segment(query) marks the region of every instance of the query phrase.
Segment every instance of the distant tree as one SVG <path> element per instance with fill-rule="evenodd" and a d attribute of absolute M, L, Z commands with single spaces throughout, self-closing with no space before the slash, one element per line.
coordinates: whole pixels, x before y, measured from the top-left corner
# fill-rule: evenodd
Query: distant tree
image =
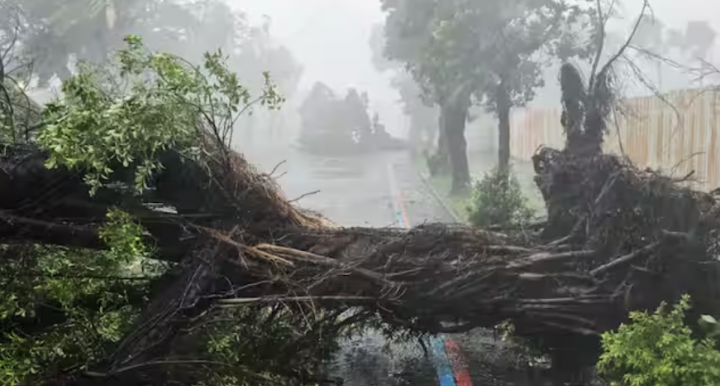
<path fill-rule="evenodd" d="M 122 1 L 118 0 L 71 0 L 51 5 L 47 0 L 7 0 L 17 4 L 22 10 L 25 23 L 22 33 L 19 37 L 25 56 L 33 58 L 33 70 L 40 78 L 42 84 L 55 75 L 64 80 L 70 76 L 69 60 L 73 57 L 77 59 L 97 63 L 105 63 L 109 54 L 123 45 L 123 36 L 140 31 L 153 31 L 149 26 L 165 3 L 158 0 L 143 1 L 137 0 Z"/>
<path fill-rule="evenodd" d="M 667 31 L 666 43 L 671 46 L 678 48 L 683 54 L 688 55 L 693 59 L 706 59 L 709 52 L 716 42 L 717 37 L 717 33 L 706 20 L 702 20 L 687 21 L 684 31 L 674 30 Z"/>
<path fill-rule="evenodd" d="M 345 117 L 344 121 L 354 141 L 363 142 L 369 140 L 371 133 L 371 121 L 367 111 L 368 105 L 367 94 L 363 93 L 359 93 L 356 89 L 349 89 L 343 102 L 343 108 L 340 113 Z"/>
<path fill-rule="evenodd" d="M 321 82 L 316 82 L 313 86 L 312 90 L 302 103 L 299 109 L 299 113 L 301 118 L 301 140 L 313 136 L 315 132 L 326 128 L 321 118 L 329 111 L 328 107 L 337 100 L 335 93 L 326 85 Z"/>
<path fill-rule="evenodd" d="M 510 156 L 510 114 L 513 107 L 522 107 L 534 98 L 536 89 L 544 85 L 542 69 L 554 62 L 562 62 L 574 57 L 589 58 L 594 51 L 596 39 L 593 27 L 593 9 L 586 9 L 558 0 L 533 0 L 513 1 L 492 0 L 488 1 L 475 1 L 454 19 L 453 28 L 448 34 L 462 37 L 465 31 L 476 31 L 477 39 L 483 39 L 479 49 L 466 51 L 466 61 L 478 63 L 474 71 L 484 75 L 474 97 L 498 116 L 498 165 L 499 173 L 504 174 L 508 172 Z"/>
<path fill-rule="evenodd" d="M 403 113 L 410 119 L 409 138 L 414 150 L 422 148 L 428 143 L 433 143 L 438 129 L 438 108 L 432 101 L 428 101 L 422 98 L 422 91 L 412 76 L 406 69 L 402 62 L 389 60 L 385 54 L 386 41 L 384 24 L 380 23 L 373 27 L 369 41 L 371 49 L 373 65 L 379 72 L 392 72 L 391 86 L 396 89 L 400 96 L 400 102 L 403 108 Z"/>
<path fill-rule="evenodd" d="M 424 148 L 435 141 L 439 128 L 439 112 L 437 106 L 433 105 L 422 98 L 422 91 L 411 75 L 405 71 L 396 73 L 390 84 L 399 92 L 403 109 L 403 113 L 410 119 L 410 129 L 409 138 L 416 148 Z"/>
<path fill-rule="evenodd" d="M 226 2 L 219 0 L 122 0 L 68 0 L 53 6 L 46 0 L 5 0 L 2 8 L 16 7 L 23 17 L 22 28 L 19 32 L 19 42 L 25 57 L 32 58 L 34 71 L 43 85 L 56 74 L 61 79 L 67 79 L 71 73 L 69 65 L 72 58 L 101 64 L 106 62 L 111 53 L 124 45 L 123 38 L 129 34 L 142 36 L 147 47 L 153 50 L 162 50 L 182 57 L 194 64 L 202 63 L 204 52 L 220 49 L 229 56 L 228 65 L 250 83 L 249 87 L 254 91 L 261 90 L 264 86 L 263 72 L 270 72 L 278 84 L 279 91 L 286 95 L 291 95 L 296 91 L 302 69 L 287 48 L 274 44 L 269 34 L 269 25 L 254 27 L 250 25 L 244 13 L 232 9 Z"/>
<path fill-rule="evenodd" d="M 317 82 L 300 107 L 301 127 L 300 143 L 307 151 L 318 154 L 328 154 L 341 155 L 404 149 L 404 142 L 390 137 L 376 112 L 371 119 L 368 109 L 369 102 L 367 93 L 353 88 L 349 89 L 344 97 L 339 97 L 325 84 Z"/>
<path fill-rule="evenodd" d="M 590 19 L 581 17 L 588 11 L 577 6 L 571 6 L 560 0 L 475 0 L 471 1 L 451 0 L 421 0 L 410 2 L 395 0 L 383 0 L 383 9 L 387 12 L 386 29 L 387 44 L 385 53 L 389 58 L 406 63 L 426 96 L 441 106 L 441 119 L 448 146 L 453 172 L 452 192 L 464 191 L 470 182 L 464 133 L 469 108 L 473 102 L 483 103 L 499 116 L 499 168 L 506 171 L 509 163 L 509 117 L 512 106 L 521 106 L 533 98 L 535 89 L 542 85 L 541 68 L 552 57 L 563 59 L 587 52 L 577 47 L 586 46 L 581 33 L 590 23 Z"/>
<path fill-rule="evenodd" d="M 691 20 L 686 23 L 684 30 L 671 28 L 665 25 L 662 21 L 657 19 L 650 15 L 645 15 L 640 21 L 638 28 L 632 40 L 633 44 L 643 49 L 645 49 L 657 54 L 668 54 L 672 48 L 677 49 L 681 54 L 689 56 L 693 59 L 705 59 L 708 53 L 716 41 L 717 33 L 706 20 Z"/>
<path fill-rule="evenodd" d="M 251 88 L 262 89 L 265 82 L 261 72 L 269 72 L 278 85 L 279 91 L 287 98 L 294 97 L 304 69 L 287 47 L 277 44 L 272 37 L 271 20 L 267 17 L 260 26 L 249 26 L 243 17 L 238 16 L 240 25 L 236 28 L 238 36 L 230 50 L 233 54 L 231 65 L 243 78 L 251 81 Z"/>
<path fill-rule="evenodd" d="M 715 43 L 716 33 L 707 21 L 688 21 L 683 29 L 671 28 L 651 15 L 644 15 L 640 20 L 635 34 L 631 43 L 647 58 L 649 58 L 656 65 L 662 88 L 664 79 L 669 74 L 672 86 L 685 85 L 688 80 L 684 77 L 679 77 L 677 72 L 668 73 L 663 70 L 664 58 L 679 63 L 674 66 L 686 65 L 688 61 L 704 60 Z M 677 83 L 671 81 L 677 78 Z"/>
<path fill-rule="evenodd" d="M 300 143 L 311 152 L 348 151 L 354 149 L 351 120 L 357 114 L 348 107 L 347 98 L 341 99 L 325 84 L 317 82 L 300 107 L 299 111 L 301 118 L 301 128 Z M 356 104 L 362 106 L 359 95 L 355 91 L 355 97 L 350 97 Z"/>
<path fill-rule="evenodd" d="M 664 44 L 666 43 L 666 36 L 670 31 L 661 20 L 656 19 L 651 15 L 643 15 L 639 21 L 638 26 L 631 42 L 635 45 L 646 49 L 653 50 L 662 49 Z"/>
<path fill-rule="evenodd" d="M 265 84 L 263 73 L 268 73 L 276 83 L 278 91 L 284 98 L 291 99 L 296 95 L 303 72 L 303 68 L 288 48 L 277 43 L 272 36 L 271 20 L 267 17 L 262 24 L 257 26 L 249 26 L 243 16 L 239 14 L 236 29 L 237 37 L 233 46 L 227 49 L 232 54 L 229 63 L 230 68 L 247 81 L 250 90 L 261 90 Z M 274 111 L 260 110 L 264 122 L 272 135 L 280 131 L 282 122 L 278 118 L 282 111 Z M 255 123 L 258 119 L 258 113 L 245 117 L 245 131 L 249 133 L 253 131 Z"/>
<path fill-rule="evenodd" d="M 442 34 L 443 29 L 459 10 L 457 1 L 420 0 L 412 2 L 389 0 L 382 0 L 383 9 L 387 14 L 385 24 L 385 34 L 386 38 L 385 55 L 390 59 L 404 63 L 421 89 L 425 98 L 440 106 L 440 128 L 436 162 L 449 157 L 452 168 L 452 193 L 462 193 L 469 187 L 470 178 L 464 133 L 467 114 L 478 78 L 465 66 L 469 63 L 460 59 L 462 50 L 470 48 L 460 46 L 473 38 L 473 34 L 459 41 L 456 36 L 447 36 Z"/>
<path fill-rule="evenodd" d="M 686 26 L 685 33 L 685 40 L 683 45 L 692 56 L 699 58 L 705 58 L 715 43 L 717 38 L 717 33 L 705 19 L 701 21 L 689 21 Z"/>

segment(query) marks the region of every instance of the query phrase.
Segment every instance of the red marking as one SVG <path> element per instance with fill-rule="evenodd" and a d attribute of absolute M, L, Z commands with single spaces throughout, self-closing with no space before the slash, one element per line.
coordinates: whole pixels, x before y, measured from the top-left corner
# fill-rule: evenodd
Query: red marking
<path fill-rule="evenodd" d="M 398 185 L 395 176 L 393 164 L 389 164 L 388 169 L 392 187 L 395 198 L 397 208 L 396 209 L 400 211 L 401 218 L 403 222 L 402 226 L 406 228 L 411 228 L 411 224 L 409 220 L 405 206 L 405 202 L 404 197 L 402 190 Z"/>
<path fill-rule="evenodd" d="M 401 189 L 399 187 L 397 188 L 398 204 L 401 213 L 402 219 L 406 228 L 411 228 L 411 225 L 406 212 L 404 196 Z"/>
<path fill-rule="evenodd" d="M 447 338 L 445 341 L 445 345 L 447 354 L 452 367 L 457 386 L 473 386 L 468 369 L 467 363 L 460 348 L 453 339 Z"/>

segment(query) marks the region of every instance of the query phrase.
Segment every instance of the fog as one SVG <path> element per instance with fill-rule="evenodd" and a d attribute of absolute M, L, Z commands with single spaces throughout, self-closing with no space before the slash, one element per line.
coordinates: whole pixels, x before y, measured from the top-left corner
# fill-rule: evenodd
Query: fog
<path fill-rule="evenodd" d="M 265 14 L 273 20 L 273 35 L 280 43 L 288 46 L 306 68 L 301 85 L 308 88 L 316 81 L 322 81 L 339 91 L 349 87 L 358 87 L 367 90 L 371 97 L 371 109 L 380 112 L 392 132 L 406 133 L 408 122 L 397 107 L 398 93 L 390 85 L 390 74 L 381 74 L 371 64 L 371 53 L 367 43 L 373 25 L 385 19 L 378 2 L 354 0 L 310 0 L 299 2 L 288 0 L 246 0 L 228 3 L 234 7 L 247 12 L 251 19 L 259 22 Z M 720 31 L 720 3 L 713 0 L 688 0 L 681 3 L 673 0 L 653 0 L 651 4 L 654 17 L 670 27 L 682 29 L 689 20 L 707 20 L 716 31 Z M 621 9 L 617 18 L 609 23 L 609 28 L 620 34 L 628 34 L 642 6 L 642 1 L 619 1 Z M 557 103 L 556 97 L 540 90 L 536 103 L 544 106 Z M 546 75 L 547 88 L 556 89 L 556 73 Z M 708 60 L 720 55 L 716 54 L 718 43 L 709 53 Z M 642 94 L 650 92 L 641 88 L 633 92 Z M 651 73 L 656 70 L 651 67 L 646 70 Z M 657 75 L 653 80 L 657 82 Z"/>
<path fill-rule="evenodd" d="M 377 112 L 389 132 L 399 136 L 407 135 L 410 123 L 408 117 L 403 114 L 398 92 L 391 84 L 393 71 L 381 73 L 373 66 L 371 49 L 368 42 L 373 26 L 384 23 L 385 16 L 378 1 L 340 0 L 310 0 L 299 2 L 288 0 L 245 0 L 225 2 L 234 9 L 245 13 L 250 23 L 256 26 L 270 20 L 270 33 L 274 44 L 287 47 L 303 68 L 302 76 L 299 86 L 299 95 L 306 95 L 316 82 L 322 82 L 342 96 L 349 87 L 368 92 L 370 114 Z M 683 29 L 687 21 L 707 21 L 713 29 L 720 30 L 720 4 L 710 0 L 688 0 L 679 4 L 671 0 L 652 0 L 651 15 L 669 28 Z M 676 69 L 663 66 L 663 77 L 657 75 L 658 67 L 647 63 L 639 63 L 648 77 L 662 91 L 691 86 L 692 77 L 686 76 Z M 608 30 L 622 37 L 627 35 L 641 10 L 641 2 L 625 1 L 619 3 L 617 15 L 608 24 Z M 547 69 L 544 75 L 546 85 L 537 90 L 537 95 L 528 105 L 535 106 L 551 106 L 558 101 L 557 68 Z M 629 95 L 641 95 L 651 93 L 642 85 L 635 85 L 623 91 Z M 706 59 L 711 62 L 717 57 L 718 42 L 707 54 Z M 288 104 L 288 109 L 294 109 L 299 102 L 297 97 L 294 104 Z M 488 120 L 494 120 L 492 114 L 480 113 Z M 207 42 L 207 49 L 213 48 L 213 42 Z M 39 99 L 48 99 L 44 94 Z"/>
<path fill-rule="evenodd" d="M 253 21 L 260 22 L 265 14 L 272 19 L 273 36 L 279 43 L 289 47 L 306 69 L 300 86 L 307 90 L 317 81 L 321 81 L 336 90 L 341 91 L 351 87 L 367 90 L 370 96 L 370 106 L 372 110 L 379 112 L 391 132 L 403 133 L 405 120 L 396 105 L 399 94 L 389 86 L 389 75 L 379 74 L 372 66 L 368 41 L 373 25 L 383 21 L 384 16 L 378 2 L 353 0 L 311 0 L 299 2 L 288 0 L 265 0 L 228 2 L 237 9 L 245 11 Z"/>

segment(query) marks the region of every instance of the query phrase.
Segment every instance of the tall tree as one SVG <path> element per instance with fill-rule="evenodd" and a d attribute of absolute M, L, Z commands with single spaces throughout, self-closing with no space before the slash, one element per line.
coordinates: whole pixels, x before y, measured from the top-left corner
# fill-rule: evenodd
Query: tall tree
<path fill-rule="evenodd" d="M 468 110 L 471 104 L 470 98 L 476 86 L 477 77 L 465 66 L 469 63 L 459 60 L 453 60 L 460 57 L 460 52 L 470 47 L 459 47 L 463 43 L 467 43 L 472 39 L 456 40 L 457 36 L 449 36 L 443 33 L 447 22 L 459 10 L 457 1 L 422 0 L 410 2 L 399 0 L 382 0 L 383 9 L 387 12 L 385 28 L 386 40 L 385 54 L 388 58 L 405 63 L 423 92 L 425 97 L 440 106 L 440 128 L 437 158 L 442 159 L 449 155 L 452 168 L 452 193 L 459 193 L 465 190 L 469 184 L 470 178 L 464 133 Z"/>
<path fill-rule="evenodd" d="M 577 54 L 583 38 L 581 33 L 590 23 L 590 19 L 580 17 L 588 10 L 559 0 L 516 0 L 512 1 L 490 0 L 426 0 L 409 2 L 400 0 L 383 0 L 383 6 L 387 13 L 386 28 L 388 57 L 405 62 L 426 94 L 441 106 L 441 117 L 453 170 L 453 192 L 464 190 L 469 181 L 469 176 L 464 129 L 471 102 L 483 103 L 499 116 L 499 168 L 506 171 L 509 164 L 510 109 L 515 106 L 521 106 L 533 98 L 535 89 L 543 84 L 541 67 L 553 57 L 565 59 Z"/>
<path fill-rule="evenodd" d="M 468 1 L 462 12 L 458 12 L 450 25 L 453 29 L 451 34 L 466 38 L 471 31 L 479 43 L 477 49 L 465 51 L 465 61 L 478 64 L 474 71 L 484 74 L 480 87 L 475 93 L 475 97 L 498 116 L 498 167 L 501 172 L 508 172 L 510 157 L 510 117 L 512 108 L 523 106 L 534 98 L 536 89 L 543 86 L 542 68 L 556 61 L 564 61 L 576 56 L 587 58 L 593 51 L 595 37 L 591 29 L 593 19 L 589 9 L 567 3 L 561 0 L 521 0 L 507 1 Z"/>

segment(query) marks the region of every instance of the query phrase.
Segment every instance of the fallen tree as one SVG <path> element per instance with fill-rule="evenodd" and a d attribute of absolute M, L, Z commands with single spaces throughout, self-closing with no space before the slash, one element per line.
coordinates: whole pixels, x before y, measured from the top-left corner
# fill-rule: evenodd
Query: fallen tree
<path fill-rule="evenodd" d="M 204 381 L 208 373 L 229 364 L 196 358 L 201 332 L 227 309 L 282 304 L 300 325 L 307 312 L 319 320 L 332 320 L 330 331 L 374 318 L 391 327 L 421 333 L 461 332 L 511 321 L 518 336 L 541 338 L 543 347 L 551 351 L 558 367 L 577 365 L 582 353 L 593 350 L 599 334 L 625 321 L 629 310 L 654 309 L 662 301 L 673 301 L 686 292 L 692 296 L 696 311 L 715 315 L 718 311 L 716 282 L 720 268 L 715 255 L 717 216 L 716 202 L 712 196 L 682 188 L 672 179 L 650 171 L 641 171 L 616 157 L 570 145 L 564 150 L 542 149 L 534 159 L 538 183 L 548 207 L 549 220 L 531 230 L 483 230 L 455 224 L 428 224 L 409 229 L 342 228 L 293 206 L 284 199 L 272 176 L 259 173 L 238 153 L 230 151 L 215 121 L 203 119 L 198 139 L 203 152 L 194 158 L 170 145 L 156 155 L 162 167 L 142 182 L 149 188 L 136 191 L 137 164 L 114 160 L 102 167 L 113 171 L 98 189 L 90 191 L 86 183 L 95 170 L 90 166 L 46 168 L 55 150 L 33 144 L 8 144 L 0 157 L 0 240 L 9 245 L 0 255 L 3 262 L 18 261 L 26 251 L 19 247 L 28 242 L 100 250 L 111 247 L 101 235 L 107 212 L 117 208 L 131 215 L 147 231 L 146 240 L 157 248 L 152 257 L 174 267 L 152 282 L 148 294 L 133 299 L 142 310 L 133 327 L 103 356 L 81 368 L 61 369 L 42 380 L 49 385 L 193 385 Z M 584 112 L 579 115 L 566 104 L 565 126 L 569 137 L 597 141 L 597 121 L 590 98 L 583 96 Z M 292 370 L 287 375 L 297 383 L 319 383 L 317 373 Z M 303 338 L 296 341 L 298 347 L 321 334 L 310 323 Z M 248 378 L 270 383 L 265 374 L 248 374 Z M 54 105 L 62 117 L 73 112 Z M 266 319 L 275 319 L 279 306 Z"/>
<path fill-rule="evenodd" d="M 364 308 L 387 323 L 420 332 L 462 332 L 478 327 L 491 327 L 509 319 L 520 337 L 550 337 L 595 336 L 624 322 L 629 310 L 655 308 L 662 300 L 674 300 L 684 293 L 690 293 L 699 312 L 718 314 L 716 286 L 719 266 L 708 248 L 714 241 L 711 231 L 717 228 L 715 203 L 709 196 L 677 187 L 671 179 L 648 172 L 643 173 L 607 154 L 583 161 L 562 152 L 546 149 L 536 158 L 552 165 L 539 169 L 542 179 L 555 181 L 546 188 L 552 216 L 541 234 L 528 237 L 447 224 L 426 224 L 409 230 L 333 227 L 292 207 L 282 198 L 268 176 L 259 175 L 237 155 L 227 171 L 217 164 L 212 175 L 188 173 L 189 164 L 167 164 L 150 199 L 176 208 L 177 214 L 164 214 L 145 209 L 140 199 L 120 201 L 118 196 L 107 191 L 90 198 L 85 185 L 68 171 L 44 169 L 42 153 L 30 151 L 2 161 L 3 240 L 20 240 L 95 248 L 103 247 L 96 228 L 107 211 L 116 205 L 140 219 L 158 245 L 157 258 L 179 263 L 180 270 L 151 299 L 135 333 L 128 337 L 106 372 L 163 358 L 176 340 L 182 338 L 181 330 L 203 321 L 196 317 L 217 307 L 256 302 L 313 302 L 321 306 L 339 304 Z M 223 213 L 200 220 L 188 220 L 194 213 Z M 565 197 L 553 202 L 561 192 Z"/>

